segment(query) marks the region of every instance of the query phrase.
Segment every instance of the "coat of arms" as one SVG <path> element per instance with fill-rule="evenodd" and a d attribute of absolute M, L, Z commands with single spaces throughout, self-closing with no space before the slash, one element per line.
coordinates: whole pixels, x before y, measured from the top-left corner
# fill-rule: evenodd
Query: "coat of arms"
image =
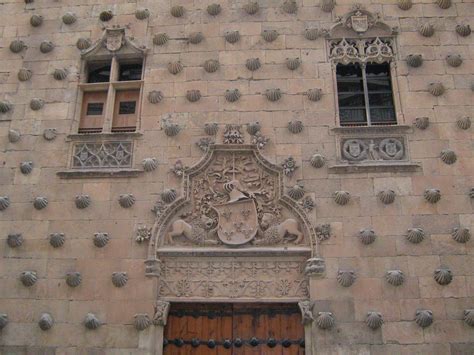
<path fill-rule="evenodd" d="M 114 52 L 120 50 L 123 44 L 124 40 L 124 32 L 121 30 L 111 30 L 107 32 L 106 42 L 105 44 L 108 51 Z"/>
<path fill-rule="evenodd" d="M 363 14 L 359 11 L 358 11 L 353 15 L 351 17 L 351 26 L 354 31 L 358 33 L 362 33 L 367 31 L 369 27 L 368 18 L 368 16 Z"/>

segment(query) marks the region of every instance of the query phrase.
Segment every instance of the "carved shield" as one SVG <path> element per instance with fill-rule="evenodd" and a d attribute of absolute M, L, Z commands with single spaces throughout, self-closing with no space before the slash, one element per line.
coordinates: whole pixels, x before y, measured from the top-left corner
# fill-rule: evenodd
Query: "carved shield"
<path fill-rule="evenodd" d="M 218 213 L 219 218 L 217 232 L 219 238 L 224 244 L 236 246 L 244 244 L 252 240 L 256 235 L 258 228 L 258 222 L 256 206 L 254 201 L 250 199 L 247 199 L 216 206 L 214 207 Z"/>
<path fill-rule="evenodd" d="M 385 151 L 388 155 L 393 157 L 394 156 L 397 154 L 398 150 L 398 149 L 395 143 L 394 142 L 390 142 L 385 145 Z"/>
<path fill-rule="evenodd" d="M 351 23 L 353 30 L 359 33 L 367 32 L 368 28 L 368 17 L 365 15 L 353 15 L 355 16 L 351 16 Z"/>
<path fill-rule="evenodd" d="M 357 157 L 361 154 L 361 148 L 359 143 L 355 141 L 354 141 L 349 144 L 349 152 L 352 156 L 356 158 Z"/>
<path fill-rule="evenodd" d="M 119 31 L 111 31 L 107 33 L 106 44 L 107 51 L 108 50 L 114 52 L 119 50 L 122 47 L 123 43 L 123 32 Z"/>

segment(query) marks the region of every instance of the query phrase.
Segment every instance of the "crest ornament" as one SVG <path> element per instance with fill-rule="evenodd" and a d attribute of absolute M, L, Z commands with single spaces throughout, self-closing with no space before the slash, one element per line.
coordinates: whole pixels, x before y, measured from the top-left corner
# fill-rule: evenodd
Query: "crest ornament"
<path fill-rule="evenodd" d="M 170 170 L 172 172 L 178 177 L 182 177 L 184 173 L 185 169 L 187 169 L 186 165 L 185 167 L 181 160 L 177 160 L 174 165 Z"/>
<path fill-rule="evenodd" d="M 215 143 L 214 139 L 210 137 L 201 137 L 196 143 L 196 144 L 200 149 L 201 151 L 206 152 L 209 148 L 210 145 Z"/>
<path fill-rule="evenodd" d="M 306 28 L 304 32 L 304 37 L 308 40 L 313 41 L 319 38 L 320 34 L 320 30 L 317 28 Z"/>
<path fill-rule="evenodd" d="M 328 240 L 330 237 L 331 227 L 329 223 L 324 224 L 318 225 L 315 228 L 317 238 L 319 242 L 326 240 Z"/>
<path fill-rule="evenodd" d="M 251 143 L 257 146 L 258 149 L 264 149 L 269 140 L 270 139 L 265 136 L 259 131 L 257 131 L 251 138 Z"/>
<path fill-rule="evenodd" d="M 415 316 L 415 321 L 419 326 L 423 328 L 427 327 L 432 324 L 433 320 L 433 313 L 431 310 L 421 309 L 416 311 Z"/>
<path fill-rule="evenodd" d="M 154 308 L 153 324 L 156 325 L 163 326 L 163 327 L 167 324 L 167 320 L 169 312 L 170 307 L 170 303 L 165 301 L 156 301 Z"/>
<path fill-rule="evenodd" d="M 307 196 L 297 203 L 306 211 L 304 212 L 309 212 L 313 210 L 315 206 L 315 203 L 311 196 Z"/>

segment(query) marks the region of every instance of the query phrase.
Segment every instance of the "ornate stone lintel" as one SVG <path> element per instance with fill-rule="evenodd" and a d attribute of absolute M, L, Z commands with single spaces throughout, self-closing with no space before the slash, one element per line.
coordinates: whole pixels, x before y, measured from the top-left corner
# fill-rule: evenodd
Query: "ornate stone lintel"
<path fill-rule="evenodd" d="M 165 301 L 157 300 L 155 304 L 154 309 L 153 324 L 155 325 L 162 326 L 162 327 L 166 326 L 170 307 L 170 302 Z"/>
<path fill-rule="evenodd" d="M 306 261 L 305 268 L 304 273 L 305 271 L 305 275 L 312 277 L 318 277 L 322 276 L 325 272 L 325 263 L 324 259 L 317 257 L 312 257 Z"/>
<path fill-rule="evenodd" d="M 153 258 L 154 259 L 149 259 L 145 260 L 145 267 L 146 265 L 145 275 L 149 277 L 160 277 L 162 269 L 162 263 L 159 259 Z"/>
<path fill-rule="evenodd" d="M 302 317 L 302 324 L 305 325 L 309 325 L 315 320 L 313 314 L 313 310 L 314 302 L 308 300 L 304 300 L 297 303 L 300 309 Z"/>

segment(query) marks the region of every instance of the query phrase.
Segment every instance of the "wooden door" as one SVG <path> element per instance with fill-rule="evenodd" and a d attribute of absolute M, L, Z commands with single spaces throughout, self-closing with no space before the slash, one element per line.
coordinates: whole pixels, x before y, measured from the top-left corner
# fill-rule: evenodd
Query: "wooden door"
<path fill-rule="evenodd" d="M 164 336 L 164 355 L 299 355 L 304 354 L 304 329 L 301 323 L 301 314 L 296 304 L 176 304 L 172 304 Z"/>

